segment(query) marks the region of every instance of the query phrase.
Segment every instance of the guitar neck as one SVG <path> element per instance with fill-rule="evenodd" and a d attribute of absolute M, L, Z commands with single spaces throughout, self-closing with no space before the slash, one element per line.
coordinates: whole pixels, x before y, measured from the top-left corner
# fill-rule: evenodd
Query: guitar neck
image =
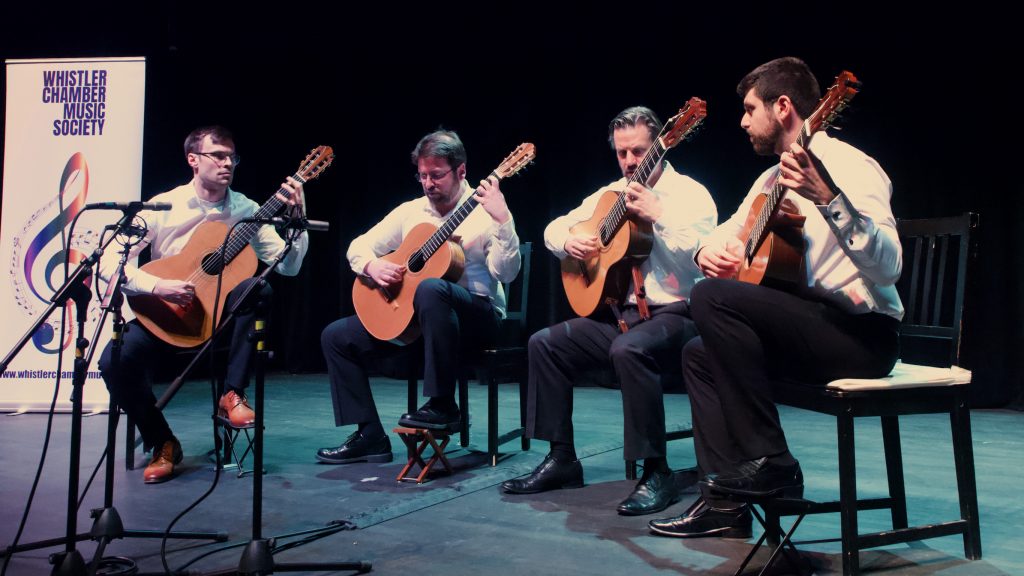
<path fill-rule="evenodd" d="M 639 182 L 646 186 L 651 184 L 650 180 L 654 172 L 661 162 L 667 150 L 661 143 L 661 138 L 658 138 L 648 150 L 637 169 L 627 182 L 626 187 L 635 182 Z M 626 203 L 626 196 L 623 192 L 609 210 L 608 216 L 601 222 L 600 235 L 602 244 L 607 245 L 625 222 L 627 212 Z"/>
<path fill-rule="evenodd" d="M 237 227 L 228 240 L 225 252 L 225 262 L 230 263 L 249 243 L 263 224 L 255 222 L 247 222 Z M 286 200 L 291 198 L 292 193 L 282 187 L 273 195 L 253 214 L 252 219 L 269 219 L 280 213 L 286 205 Z M 305 182 L 297 172 L 292 178 L 301 183 Z"/>

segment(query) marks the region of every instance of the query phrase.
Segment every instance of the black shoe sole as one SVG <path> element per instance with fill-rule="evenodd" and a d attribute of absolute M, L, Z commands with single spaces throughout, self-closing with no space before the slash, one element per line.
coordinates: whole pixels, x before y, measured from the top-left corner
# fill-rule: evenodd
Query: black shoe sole
<path fill-rule="evenodd" d="M 707 482 L 701 482 L 702 485 L 707 486 L 709 490 L 717 494 L 763 499 L 780 498 L 803 499 L 804 486 L 802 485 L 780 487 L 765 491 L 756 491 L 724 487 L 719 485 Z"/>
<path fill-rule="evenodd" d="M 724 527 L 703 532 L 697 533 L 679 533 L 661 529 L 649 524 L 649 529 L 652 533 L 663 536 L 679 538 L 689 538 L 716 537 L 725 539 L 748 540 L 752 537 L 752 530 L 748 528 L 745 530 L 734 527 Z"/>
<path fill-rule="evenodd" d="M 416 428 L 446 431 L 450 433 L 461 431 L 461 421 L 446 424 L 440 423 L 431 423 L 406 419 L 400 419 L 398 423 L 401 426 L 412 428 Z"/>
<path fill-rule="evenodd" d="M 316 457 L 319 462 L 330 464 L 346 464 L 363 462 L 372 463 L 385 463 L 393 461 L 393 452 L 387 452 L 387 453 L 368 455 L 350 458 L 340 459 L 334 459 L 317 454 Z"/>
<path fill-rule="evenodd" d="M 511 489 L 503 484 L 501 487 L 504 493 L 511 494 L 537 494 L 562 489 L 576 489 L 584 487 L 584 482 L 582 481 L 565 483 L 558 486 L 543 489 L 523 490 Z"/>

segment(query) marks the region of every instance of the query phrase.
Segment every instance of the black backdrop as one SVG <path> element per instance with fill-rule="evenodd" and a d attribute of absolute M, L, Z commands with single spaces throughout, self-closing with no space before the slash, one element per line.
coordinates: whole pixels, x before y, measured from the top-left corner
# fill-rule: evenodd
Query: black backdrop
<path fill-rule="evenodd" d="M 751 182 L 772 160 L 755 156 L 738 125 L 741 109 L 734 85 L 751 68 L 776 56 L 795 55 L 806 59 L 825 87 L 842 68 L 851 70 L 865 83 L 840 136 L 877 158 L 894 182 L 893 211 L 902 218 L 952 215 L 968 210 L 980 213 L 979 258 L 973 272 L 961 363 L 975 371 L 974 403 L 987 406 L 1021 403 L 1021 280 L 1016 249 L 1021 186 L 1006 174 L 1014 166 L 1020 98 L 1012 80 L 1010 17 L 972 4 L 957 14 L 916 13 L 898 16 L 879 6 L 845 5 L 842 9 L 766 3 L 707 6 L 697 9 L 680 3 L 609 7 L 507 3 L 410 7 L 389 3 L 329 6 L 281 5 L 268 9 L 222 4 L 156 2 L 99 10 L 92 6 L 52 4 L 6 8 L 0 31 L 0 58 L 145 56 L 148 60 L 142 192 L 145 198 L 189 179 L 181 148 L 183 137 L 195 126 L 217 122 L 233 128 L 243 160 L 233 186 L 262 202 L 314 145 L 330 144 L 338 155 L 333 167 L 307 187 L 310 217 L 331 221 L 329 233 L 315 235 L 301 275 L 275 279 L 274 339 L 278 366 L 294 371 L 322 370 L 318 333 L 330 320 L 351 312 L 350 287 L 353 277 L 343 257 L 349 242 L 399 202 L 419 194 L 407 155 L 421 135 L 440 126 L 459 131 L 468 149 L 470 179 L 480 179 L 520 142 L 533 141 L 539 150 L 535 167 L 503 185 L 521 238 L 537 245 L 530 314 L 535 329 L 570 315 L 556 276 L 556 263 L 542 248 L 543 226 L 618 173 L 605 139 L 607 122 L 623 107 L 643 103 L 667 118 L 692 95 L 707 100 L 709 115 L 701 134 L 669 153 L 669 161 L 710 188 L 723 219 L 733 212 Z M 788 24 L 785 35 L 772 30 Z"/>

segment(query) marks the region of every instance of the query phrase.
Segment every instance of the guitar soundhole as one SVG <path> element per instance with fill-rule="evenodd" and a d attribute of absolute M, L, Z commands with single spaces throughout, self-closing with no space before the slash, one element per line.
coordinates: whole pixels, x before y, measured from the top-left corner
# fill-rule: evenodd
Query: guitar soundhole
<path fill-rule="evenodd" d="M 203 272 L 209 275 L 218 275 L 222 268 L 222 261 L 219 253 L 210 253 L 203 257 L 201 265 Z"/>
<path fill-rule="evenodd" d="M 410 258 L 407 263 L 407 268 L 409 272 L 417 273 L 421 271 L 425 265 L 426 259 L 421 252 L 416 251 Z"/>

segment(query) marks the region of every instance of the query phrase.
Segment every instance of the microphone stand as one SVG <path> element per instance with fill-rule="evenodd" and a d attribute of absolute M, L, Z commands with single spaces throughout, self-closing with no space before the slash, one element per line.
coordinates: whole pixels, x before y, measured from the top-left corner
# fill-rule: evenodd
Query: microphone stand
<path fill-rule="evenodd" d="M 348 570 L 363 574 L 372 570 L 372 564 L 364 561 L 349 561 L 325 563 L 277 563 L 273 557 L 274 539 L 263 538 L 262 533 L 263 468 L 264 406 L 264 390 L 266 361 L 273 357 L 264 340 L 265 330 L 265 304 L 260 302 L 256 308 L 252 338 L 256 353 L 253 368 L 255 375 L 254 399 L 256 406 L 256 416 L 253 444 L 254 467 L 252 513 L 252 537 L 243 552 L 237 567 L 206 573 L 212 576 L 235 574 L 252 575 L 272 574 L 276 571 L 284 572 Z M 251 290 L 264 287 L 270 273 L 280 264 L 292 248 L 294 240 L 303 230 L 304 217 L 289 220 L 295 232 L 287 235 L 285 247 L 272 263 L 251 283 L 250 288 L 244 295 L 236 300 L 227 318 L 233 318 L 237 309 L 242 306 Z M 324 529 L 341 530 L 336 527 L 329 527 Z"/>
<path fill-rule="evenodd" d="M 82 403 L 87 372 L 95 347 L 86 352 L 90 342 L 84 336 L 87 309 L 92 296 L 87 284 L 93 270 L 106 249 L 118 235 L 128 230 L 138 210 L 125 210 L 120 220 L 113 227 L 114 233 L 83 261 L 51 298 L 47 308 L 0 363 L 0 370 L 6 370 L 10 363 L 40 327 L 58 307 L 64 307 L 69 299 L 75 301 L 78 325 L 71 398 L 72 410 L 66 532 L 64 537 L 8 547 L 0 552 L 1 557 L 22 551 L 64 544 L 66 550 L 50 555 L 50 563 L 54 566 L 52 574 L 62 576 L 82 576 L 94 573 L 103 549 L 110 539 L 124 535 L 142 535 L 124 532 L 120 519 L 112 506 L 112 450 L 108 445 L 105 507 L 101 512 L 93 511 L 96 522 L 91 533 L 77 534 L 78 497 L 81 453 Z M 76 542 L 91 538 L 102 539 L 92 565 L 87 567 L 80 552 L 76 548 Z M 117 271 L 116 291 L 118 296 L 128 251 L 126 247 Z M 226 540 L 226 535 L 189 534 L 180 537 Z M 97 340 L 109 309 L 108 305 L 94 331 L 93 342 Z M 117 409 L 111 399 L 111 417 L 116 428 Z M 117 308 L 116 317 L 120 319 L 120 309 Z M 108 436 L 112 433 L 108 423 Z"/>

